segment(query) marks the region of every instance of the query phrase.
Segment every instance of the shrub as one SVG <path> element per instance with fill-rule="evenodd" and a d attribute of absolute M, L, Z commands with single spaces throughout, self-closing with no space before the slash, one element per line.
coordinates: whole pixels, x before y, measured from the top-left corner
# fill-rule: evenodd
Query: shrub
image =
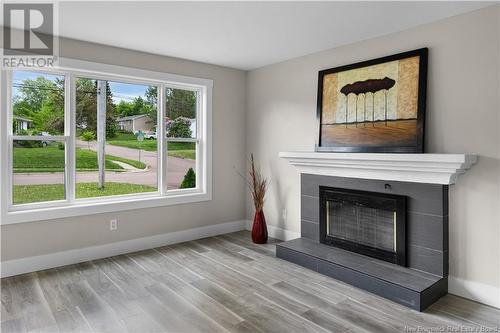
<path fill-rule="evenodd" d="M 88 148 L 90 151 L 90 142 L 95 140 L 95 134 L 91 131 L 86 131 L 82 133 L 80 138 L 84 141 L 88 143 Z"/>
<path fill-rule="evenodd" d="M 17 135 L 24 136 L 22 135 L 26 136 L 24 135 L 30 135 L 30 134 L 27 130 L 23 129 L 17 129 L 19 130 L 15 131 L 15 134 Z"/>
<path fill-rule="evenodd" d="M 111 139 L 111 138 L 115 138 L 117 135 L 118 126 L 116 124 L 114 119 L 108 119 L 106 123 L 106 138 Z"/>
<path fill-rule="evenodd" d="M 124 129 L 121 129 L 117 128 L 116 133 L 117 135 L 122 134 L 129 134 L 132 132 Z"/>
<path fill-rule="evenodd" d="M 195 188 L 196 186 L 196 176 L 194 170 L 191 168 L 189 168 L 189 169 L 185 175 L 183 180 L 180 186 L 180 189 L 191 188 Z"/>
<path fill-rule="evenodd" d="M 15 146 L 19 147 L 30 148 L 39 148 L 43 146 L 43 142 L 42 141 L 30 140 L 18 140 L 14 142 Z M 15 134 L 18 135 L 22 135 L 26 136 L 31 135 L 39 135 L 42 133 L 35 132 L 32 130 L 27 130 L 21 129 Z"/>
<path fill-rule="evenodd" d="M 43 142 L 41 141 L 22 140 L 21 140 L 17 141 L 17 146 L 23 147 L 26 148 L 39 148 L 43 147 Z"/>
<path fill-rule="evenodd" d="M 168 133 L 168 137 L 183 138 L 190 138 L 192 134 L 192 132 L 190 128 L 191 122 L 188 118 L 182 117 L 178 117 L 169 124 Z"/>
<path fill-rule="evenodd" d="M 16 133 L 16 135 L 25 136 L 31 135 L 32 136 L 38 136 L 42 135 L 42 132 L 36 129 L 32 128 L 31 128 L 27 130 L 21 129 Z"/>

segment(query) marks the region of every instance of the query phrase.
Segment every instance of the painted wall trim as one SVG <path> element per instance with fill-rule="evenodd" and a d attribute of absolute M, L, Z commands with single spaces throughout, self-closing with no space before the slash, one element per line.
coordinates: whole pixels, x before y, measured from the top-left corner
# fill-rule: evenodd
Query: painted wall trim
<path fill-rule="evenodd" d="M 493 286 L 473 281 L 463 279 L 451 276 L 448 277 L 449 283 L 449 293 L 459 296 L 482 303 L 490 306 L 495 307 L 500 309 L 500 288 Z"/>
<path fill-rule="evenodd" d="M 269 237 L 284 241 L 292 240 L 293 239 L 300 238 L 300 233 L 277 227 L 268 224 L 267 226 L 268 234 Z M 246 222 L 246 229 L 250 231 L 252 230 L 252 227 L 253 221 L 249 220 L 247 221 Z"/>
<path fill-rule="evenodd" d="M 302 173 L 353 178 L 401 181 L 409 182 L 443 184 L 453 184 L 457 181 L 458 175 L 463 174 L 477 162 L 477 154 L 433 154 L 429 153 L 421 154 L 375 153 L 336 153 L 312 152 L 279 152 L 280 158 L 286 159 Z"/>
<path fill-rule="evenodd" d="M 200 227 L 179 231 L 117 242 L 101 245 L 29 257 L 0 262 L 0 274 L 1 278 L 67 265 L 128 253 L 197 239 L 214 236 L 237 231 L 245 230 L 247 221 L 243 220 Z"/>

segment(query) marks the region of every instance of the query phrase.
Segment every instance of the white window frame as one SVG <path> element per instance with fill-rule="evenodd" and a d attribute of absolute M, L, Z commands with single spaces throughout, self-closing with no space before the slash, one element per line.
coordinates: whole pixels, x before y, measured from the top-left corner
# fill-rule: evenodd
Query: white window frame
<path fill-rule="evenodd" d="M 2 70 L 0 74 L 0 147 L 1 160 L 0 165 L 0 225 L 110 212 L 173 205 L 212 200 L 212 80 L 166 73 L 65 58 L 60 58 L 59 65 L 56 69 L 43 69 L 38 71 L 48 74 L 65 76 L 65 132 L 63 136 L 43 137 L 65 142 L 65 179 L 66 199 L 57 201 L 12 205 L 12 142 L 15 138 L 28 139 L 27 137 L 14 136 L 11 127 L 12 113 L 12 70 Z M 75 199 L 76 172 L 75 165 L 76 128 L 75 77 L 82 77 L 127 83 L 154 85 L 158 87 L 157 149 L 158 153 L 158 191 L 154 192 L 81 199 Z M 196 138 L 167 138 L 165 134 L 165 108 L 164 97 L 166 88 L 176 88 L 197 91 L 198 95 L 196 122 L 197 129 Z M 167 189 L 167 173 L 168 141 L 196 142 L 196 189 L 171 190 Z M 32 72 L 37 69 L 25 69 Z M 29 137 L 36 140 L 40 137 Z"/>

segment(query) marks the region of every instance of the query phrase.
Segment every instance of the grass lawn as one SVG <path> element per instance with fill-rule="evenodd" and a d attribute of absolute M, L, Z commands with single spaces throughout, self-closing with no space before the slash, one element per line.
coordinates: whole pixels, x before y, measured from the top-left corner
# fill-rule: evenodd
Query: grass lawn
<path fill-rule="evenodd" d="M 121 157 L 110 155 L 106 155 L 106 158 L 111 160 L 112 161 L 116 161 L 125 163 L 133 166 L 136 168 L 140 169 L 144 169 L 146 168 L 146 164 L 142 162 Z M 78 166 L 78 161 L 77 163 L 77 168 Z"/>
<path fill-rule="evenodd" d="M 136 136 L 131 133 L 119 133 L 116 137 L 107 141 L 108 144 L 130 148 L 137 149 L 142 149 L 148 151 L 157 151 L 157 140 L 145 140 L 141 142 L 137 141 Z M 194 142 L 168 142 L 168 155 L 170 156 L 188 159 L 195 159 L 196 155 Z"/>
<path fill-rule="evenodd" d="M 168 155 L 170 156 L 188 159 L 195 159 L 196 157 L 196 144 L 193 142 L 168 142 Z"/>
<path fill-rule="evenodd" d="M 19 204 L 45 201 L 64 200 L 64 185 L 60 184 L 50 184 L 46 185 L 15 185 L 13 188 L 13 204 Z M 130 194 L 156 191 L 157 189 L 150 186 L 133 184 L 121 183 L 107 182 L 103 190 L 97 189 L 97 183 L 80 183 L 76 184 L 76 198 L 88 198 L 106 196 Z"/>
<path fill-rule="evenodd" d="M 46 172 L 60 172 L 64 171 L 65 160 L 64 151 L 55 146 L 50 146 L 43 148 L 34 148 L 14 147 L 14 154 L 13 165 L 15 173 Z M 98 169 L 96 152 L 78 148 L 76 151 L 76 167 L 78 171 L 94 171 Z M 143 169 L 147 166 L 141 162 L 108 155 L 106 157 L 105 166 L 106 170 L 117 171 L 124 170 L 121 166 L 113 162 L 113 160 L 123 162 L 132 165 L 137 168 Z"/>
<path fill-rule="evenodd" d="M 176 157 L 186 159 L 192 159 L 194 160 L 196 156 L 196 154 L 195 150 L 169 150 L 168 156 Z"/>
<path fill-rule="evenodd" d="M 136 149 L 142 149 L 148 151 L 157 151 L 157 140 L 154 139 L 150 140 L 145 140 L 141 142 L 137 140 L 136 136 L 132 133 L 118 133 L 116 137 L 113 138 L 106 141 L 106 143 L 113 145 L 131 148 Z"/>

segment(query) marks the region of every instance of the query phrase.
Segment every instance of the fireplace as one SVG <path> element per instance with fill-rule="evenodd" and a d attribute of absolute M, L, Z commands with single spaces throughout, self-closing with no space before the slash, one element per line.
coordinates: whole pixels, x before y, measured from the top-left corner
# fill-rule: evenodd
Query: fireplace
<path fill-rule="evenodd" d="M 276 248 L 277 257 L 290 261 L 334 278 L 421 311 L 447 292 L 448 274 L 448 185 L 339 177 L 323 175 L 301 174 L 301 237 L 278 244 Z"/>
<path fill-rule="evenodd" d="M 319 241 L 322 243 L 354 252 L 406 267 L 406 196 L 355 190 L 319 186 L 319 218 L 320 222 Z"/>
<path fill-rule="evenodd" d="M 448 259 L 449 255 L 448 228 L 448 186 L 455 183 L 459 174 L 463 173 L 475 163 L 477 157 L 472 154 L 390 154 L 283 152 L 279 155 L 298 168 L 301 174 L 300 197 L 300 237 L 276 244 L 276 256 L 417 310 L 422 311 L 448 292 Z"/>

